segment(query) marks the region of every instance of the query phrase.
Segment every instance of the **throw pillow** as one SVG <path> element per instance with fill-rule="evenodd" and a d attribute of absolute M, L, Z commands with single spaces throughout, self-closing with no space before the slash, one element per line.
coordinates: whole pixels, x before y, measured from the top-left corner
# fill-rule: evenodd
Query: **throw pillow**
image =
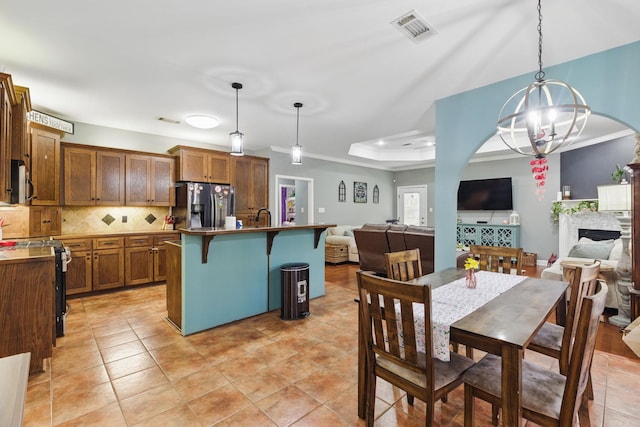
<path fill-rule="evenodd" d="M 354 237 L 354 235 L 353 230 L 349 229 L 347 229 L 346 231 L 345 229 L 344 236 L 350 237 Z"/>
<path fill-rule="evenodd" d="M 579 243 L 573 246 L 568 255 L 570 257 L 587 258 L 605 260 L 609 259 L 609 255 L 614 245 L 613 240 L 605 240 L 607 241 L 602 241 L 590 243 Z"/>
<path fill-rule="evenodd" d="M 622 241 L 621 239 L 615 239 L 613 247 L 609 255 L 609 259 L 612 260 L 620 260 L 622 253 L 623 248 Z"/>

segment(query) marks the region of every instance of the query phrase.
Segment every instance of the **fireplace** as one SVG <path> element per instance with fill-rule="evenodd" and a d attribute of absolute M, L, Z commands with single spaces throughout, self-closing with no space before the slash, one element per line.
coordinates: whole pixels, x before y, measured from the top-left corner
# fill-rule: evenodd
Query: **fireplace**
<path fill-rule="evenodd" d="M 614 239 L 620 237 L 620 226 L 619 222 L 613 213 L 609 212 L 580 212 L 572 214 L 561 214 L 559 218 L 559 257 L 566 257 L 571 249 L 578 241 L 582 237 L 587 237 L 593 240 L 599 240 Z"/>
<path fill-rule="evenodd" d="M 578 229 L 578 239 L 585 237 L 595 241 L 608 240 L 614 240 L 620 238 L 621 234 L 621 231 L 593 229 Z"/>

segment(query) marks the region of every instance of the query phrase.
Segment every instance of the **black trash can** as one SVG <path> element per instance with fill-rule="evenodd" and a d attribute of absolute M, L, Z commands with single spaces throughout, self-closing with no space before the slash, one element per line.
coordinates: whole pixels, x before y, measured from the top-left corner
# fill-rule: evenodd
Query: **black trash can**
<path fill-rule="evenodd" d="M 309 263 L 289 263 L 281 265 L 282 285 L 282 294 L 281 317 L 284 320 L 295 320 L 305 318 L 309 316 Z"/>

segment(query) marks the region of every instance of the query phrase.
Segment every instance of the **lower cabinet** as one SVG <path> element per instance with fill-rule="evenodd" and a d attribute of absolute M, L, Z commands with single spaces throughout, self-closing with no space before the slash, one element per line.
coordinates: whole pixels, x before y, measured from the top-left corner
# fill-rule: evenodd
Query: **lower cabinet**
<path fill-rule="evenodd" d="M 130 236 L 125 239 L 125 283 L 127 286 L 151 283 L 166 280 L 166 245 L 164 242 L 170 240 L 175 240 L 176 236 L 169 234 L 167 235 L 158 235 Z"/>
<path fill-rule="evenodd" d="M 108 237 L 104 238 L 94 238 L 93 243 L 93 259 L 92 264 L 93 290 L 111 289 L 124 286 L 124 238 L 120 237 Z"/>
<path fill-rule="evenodd" d="M 69 249 L 71 256 L 71 262 L 67 263 L 66 284 L 66 294 L 70 295 L 92 291 L 92 265 L 93 261 L 92 250 L 92 239 L 71 239 L 62 241 L 65 247 Z"/>
<path fill-rule="evenodd" d="M 169 234 L 155 235 L 132 235 L 125 237 L 110 237 L 87 239 L 63 239 L 63 244 L 70 250 L 72 260 L 67 266 L 66 283 L 67 295 L 79 294 L 93 291 L 159 282 L 166 280 L 166 246 L 165 241 L 177 239 L 176 234 Z"/>

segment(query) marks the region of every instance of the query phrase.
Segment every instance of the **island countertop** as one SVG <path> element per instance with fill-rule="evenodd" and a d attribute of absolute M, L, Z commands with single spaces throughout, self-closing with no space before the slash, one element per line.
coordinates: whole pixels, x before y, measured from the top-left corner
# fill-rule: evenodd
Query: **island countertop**
<path fill-rule="evenodd" d="M 186 229 L 187 228 L 181 228 L 177 230 L 181 233 L 195 235 L 211 235 L 241 233 L 266 232 L 274 232 L 299 229 L 316 229 L 323 230 L 330 227 L 335 227 L 337 224 L 312 224 L 308 225 L 299 225 L 277 226 L 271 226 L 265 227 L 261 226 L 245 227 L 237 229 L 215 228 L 210 227 Z"/>
<path fill-rule="evenodd" d="M 272 226 L 266 227 L 257 226 L 253 227 L 245 227 L 238 229 L 212 228 L 211 227 L 190 229 L 180 228 L 179 232 L 187 235 L 202 236 L 202 263 L 207 263 L 209 248 L 209 244 L 215 236 L 235 234 L 239 235 L 249 233 L 267 233 L 267 255 L 270 255 L 273 240 L 278 233 L 282 231 L 307 230 L 314 230 L 314 248 L 317 247 L 321 235 L 327 228 L 337 226 L 334 224 L 312 224 L 310 225 Z"/>

